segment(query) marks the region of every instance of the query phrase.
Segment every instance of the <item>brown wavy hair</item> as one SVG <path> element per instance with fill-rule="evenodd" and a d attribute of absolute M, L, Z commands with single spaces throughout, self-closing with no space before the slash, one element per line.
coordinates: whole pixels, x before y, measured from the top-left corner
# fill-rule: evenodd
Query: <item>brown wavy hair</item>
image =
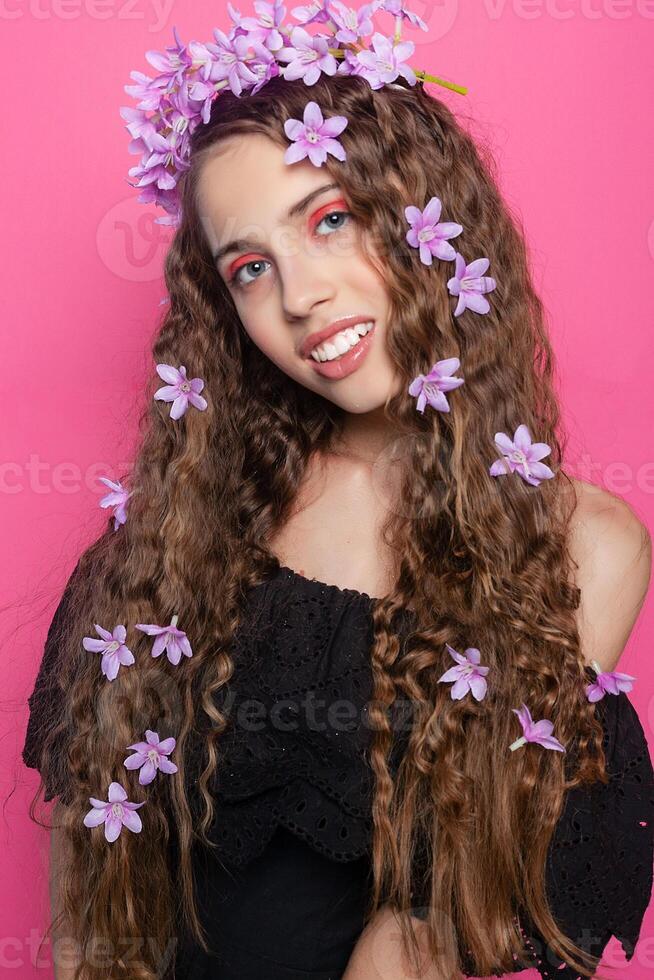
<path fill-rule="evenodd" d="M 532 288 L 523 230 L 498 191 L 491 153 L 470 135 L 446 105 L 419 86 L 398 83 L 375 91 L 360 77 L 322 76 L 310 92 L 327 115 L 344 114 L 350 123 L 340 138 L 348 156 L 344 163 L 328 157 L 324 169 L 341 185 L 357 225 L 370 236 L 389 291 L 387 348 L 403 385 L 384 407 L 403 447 L 398 500 L 390 507 L 383 537 L 398 558 L 396 582 L 388 595 L 374 602 L 372 662 L 373 873 L 368 920 L 383 903 L 401 911 L 411 908 L 416 854 L 423 853 L 428 952 L 449 974 L 465 962 L 478 975 L 514 971 L 525 950 L 517 910 L 524 909 L 551 947 L 584 976 L 592 976 L 598 961 L 561 934 L 546 900 L 544 871 L 547 852 L 568 788 L 607 780 L 601 725 L 584 693 L 585 675 L 574 611 L 579 602 L 567 541 L 575 494 L 561 467 L 563 437 L 554 386 L 554 364 L 541 301 Z M 93 980 L 108 975 L 88 955 L 94 938 L 141 942 L 138 961 L 116 954 L 109 969 L 113 980 L 153 980 L 161 966 L 153 951 L 167 949 L 182 925 L 207 950 L 194 897 L 191 844 L 213 846 L 205 836 L 213 820 L 211 785 L 227 720 L 213 697 L 233 675 L 231 640 L 241 620 L 246 592 L 278 566 L 267 543 L 287 519 L 313 454 L 335 445 L 346 419 L 344 411 L 286 376 L 249 340 L 209 251 L 195 197 L 203 163 L 222 139 L 237 134 L 260 133 L 286 148 L 283 119 L 301 118 L 308 94 L 304 82 L 275 78 L 252 97 L 224 92 L 213 104 L 210 121 L 192 134 L 191 168 L 181 180 L 183 218 L 164 260 L 170 301 L 151 349 L 155 363 L 186 364 L 189 377 L 204 377 L 208 408 L 172 422 L 168 407 L 151 397 L 161 382 L 154 372 L 141 414 L 139 447 L 129 473 L 122 476 L 131 490 L 127 523 L 115 532 L 112 524 L 82 555 L 66 589 L 66 611 L 53 631 L 60 660 L 58 721 L 44 735 L 41 771 L 60 774 L 61 824 L 72 853 L 61 875 L 62 914 L 81 948 L 77 977 Z M 486 255 L 497 281 L 487 316 L 467 311 L 455 320 L 446 284 L 453 265 L 437 261 L 428 269 L 406 242 L 405 206 L 424 206 L 434 194 L 444 202 L 444 217 L 464 225 L 456 245 L 469 260 Z M 124 833 L 111 845 L 81 823 L 91 797 L 124 775 L 125 749 L 147 726 L 177 737 L 178 774 L 143 787 L 130 782 L 129 799 L 144 801 L 142 834 Z M 530 487 L 518 475 L 490 478 L 496 431 L 512 433 L 520 422 L 549 447 L 556 478 Z M 466 387 L 451 395 L 451 413 L 418 412 L 407 385 L 439 358 L 459 356 Z M 93 625 L 126 622 L 137 665 L 109 684 L 80 643 Z M 438 677 L 452 664 L 445 642 L 460 650 L 475 645 L 491 670 L 487 696 L 454 701 Z M 167 622 L 180 613 L 195 654 L 177 668 L 149 655 L 151 640 L 130 624 Z M 512 709 L 525 702 L 535 718 L 550 718 L 567 754 L 526 746 L 514 753 L 506 751 L 520 732 Z M 392 706 L 403 699 L 416 708 L 399 771 L 391 774 Z M 409 607 L 418 618 L 401 657 L 396 616 Z M 407 951 L 416 951 L 411 918 L 401 916 Z M 188 789 L 195 779 L 200 805 L 194 810 Z"/>

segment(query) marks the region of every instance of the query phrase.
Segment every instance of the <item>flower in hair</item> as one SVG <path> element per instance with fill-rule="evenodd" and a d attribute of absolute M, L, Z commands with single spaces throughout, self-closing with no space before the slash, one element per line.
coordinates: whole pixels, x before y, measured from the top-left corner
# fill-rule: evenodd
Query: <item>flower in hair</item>
<path fill-rule="evenodd" d="M 91 652 L 99 652 L 103 654 L 101 664 L 102 673 L 111 681 L 115 680 L 121 665 L 128 666 L 134 664 L 135 660 L 134 656 L 125 644 L 126 636 L 126 629 L 124 625 L 118 624 L 111 633 L 99 625 L 94 623 L 95 630 L 102 639 L 85 636 L 82 641 L 84 649 Z"/>
<path fill-rule="evenodd" d="M 178 767 L 167 758 L 176 746 L 176 740 L 172 736 L 160 742 L 158 733 L 149 729 L 145 732 L 146 740 L 127 746 L 127 748 L 135 750 L 133 755 L 127 757 L 124 762 L 125 767 L 130 770 L 140 769 L 139 780 L 140 785 L 147 785 L 154 780 L 158 770 L 168 774 L 172 774 L 178 772 Z"/>
<path fill-rule="evenodd" d="M 324 23 L 330 20 L 330 14 L 326 0 L 314 0 L 310 4 L 293 8 L 292 13 L 295 18 L 303 25 L 314 23 Z"/>
<path fill-rule="evenodd" d="M 159 657 L 165 650 L 170 663 L 176 666 L 180 663 L 182 654 L 188 658 L 193 655 L 191 646 L 185 632 L 177 628 L 178 614 L 172 616 L 170 626 L 161 626 L 154 624 L 136 624 L 136 628 L 150 635 L 154 635 L 158 638 L 154 642 L 151 652 L 153 658 Z"/>
<path fill-rule="evenodd" d="M 396 17 L 401 17 L 409 20 L 412 25 L 419 27 L 424 31 L 428 31 L 428 26 L 418 15 L 408 10 L 401 0 L 377 0 L 376 5 L 376 9 L 384 10 Z"/>
<path fill-rule="evenodd" d="M 182 43 L 174 27 L 175 44 L 161 52 L 149 51 L 146 58 L 159 73 L 153 78 L 135 70 L 129 74 L 135 84 L 125 86 L 125 91 L 138 101 L 136 108 L 120 108 L 131 137 L 129 152 L 142 154 L 139 164 L 128 171 L 141 191 L 138 201 L 162 206 L 168 214 L 154 219 L 157 224 L 178 226 L 182 216 L 178 181 L 190 167 L 191 137 L 197 125 L 209 122 L 213 100 L 226 90 L 239 97 L 251 92 L 253 96 L 270 80 L 278 76 L 290 80 L 301 79 L 309 87 L 323 74 L 362 76 L 374 89 L 393 84 L 400 73 L 412 84 L 432 82 L 466 95 L 466 88 L 405 64 L 406 57 L 414 50 L 414 44 L 400 40 L 404 20 L 427 31 L 427 24 L 407 9 L 403 0 L 373 0 L 356 12 L 338 0 L 320 0 L 292 9 L 291 13 L 299 24 L 283 24 L 286 8 L 280 0 L 271 3 L 255 0 L 256 17 L 243 16 L 229 2 L 227 6 L 233 25 L 228 35 L 214 27 L 214 41 Z M 383 9 L 395 19 L 395 30 L 389 37 L 373 32 L 372 13 Z M 312 37 L 305 28 L 311 24 L 324 24 L 326 29 Z M 367 49 L 363 40 L 372 34 L 372 48 Z"/>
<path fill-rule="evenodd" d="M 184 415 L 190 403 L 203 412 L 207 407 L 207 402 L 199 393 L 204 389 L 204 380 L 198 377 L 188 380 L 186 376 L 186 367 L 182 365 L 178 369 L 170 365 L 164 364 L 156 364 L 156 370 L 160 377 L 169 383 L 155 391 L 154 399 L 173 403 L 170 413 L 170 418 L 176 420 Z"/>
<path fill-rule="evenodd" d="M 489 266 L 490 262 L 486 257 L 475 260 L 467 265 L 461 254 L 457 252 L 455 260 L 455 275 L 449 279 L 447 284 L 450 294 L 458 297 L 458 302 L 453 315 L 457 317 L 467 308 L 481 314 L 488 313 L 490 309 L 490 304 L 482 294 L 489 292 L 496 288 L 496 280 L 484 275 Z"/>
<path fill-rule="evenodd" d="M 604 672 L 598 662 L 593 660 L 591 664 L 597 675 L 596 679 L 593 683 L 586 685 L 585 689 L 588 701 L 592 703 L 601 700 L 607 694 L 617 695 L 622 691 L 627 692 L 631 690 L 633 686 L 633 681 L 638 678 L 628 674 L 614 671 Z"/>
<path fill-rule="evenodd" d="M 548 749 L 565 752 L 564 746 L 552 735 L 553 725 L 551 721 L 544 719 L 534 723 L 528 707 L 523 703 L 520 709 L 511 709 L 519 718 L 524 734 L 509 746 L 512 752 L 527 742 L 535 742 Z"/>
<path fill-rule="evenodd" d="M 379 5 L 378 0 L 373 3 L 366 3 L 358 10 L 348 7 L 339 0 L 329 0 L 329 11 L 332 20 L 337 28 L 334 39 L 343 44 L 351 43 L 356 44 L 359 38 L 371 35 L 374 29 L 371 15 Z"/>
<path fill-rule="evenodd" d="M 287 137 L 294 142 L 285 151 L 284 162 L 288 164 L 294 163 L 308 156 L 310 162 L 316 166 L 321 166 L 325 161 L 329 152 L 343 162 L 346 158 L 346 151 L 336 138 L 346 127 L 349 123 L 346 117 L 337 115 L 324 120 L 321 109 L 315 101 L 310 101 L 305 106 L 302 121 L 292 118 L 285 120 L 284 129 Z"/>
<path fill-rule="evenodd" d="M 379 89 L 385 84 L 392 83 L 401 74 L 413 87 L 417 82 L 417 78 L 412 68 L 404 62 L 413 54 L 415 46 L 413 42 L 408 41 L 397 43 L 378 32 L 372 36 L 372 50 L 365 50 L 357 52 L 357 58 L 364 67 L 363 75 L 373 89 Z"/>
<path fill-rule="evenodd" d="M 250 39 L 255 39 L 273 53 L 284 45 L 284 37 L 280 31 L 286 11 L 282 0 L 276 0 L 272 3 L 265 2 L 265 0 L 255 0 L 254 7 L 259 17 L 243 17 L 229 2 L 227 5 L 228 11 L 238 33 L 248 34 Z"/>
<path fill-rule="evenodd" d="M 86 814 L 83 820 L 84 825 L 89 828 L 97 827 L 104 823 L 104 831 L 106 840 L 111 843 L 118 838 L 124 826 L 134 833 L 139 833 L 142 829 L 142 822 L 136 810 L 143 806 L 145 801 L 140 803 L 134 803 L 129 801 L 125 790 L 120 783 L 113 781 L 109 786 L 107 802 L 89 796 L 93 808 Z"/>
<path fill-rule="evenodd" d="M 489 475 L 498 476 L 516 471 L 528 483 L 537 487 L 542 480 L 551 478 L 555 475 L 549 467 L 539 461 L 550 452 L 550 446 L 544 443 L 532 443 L 529 431 L 525 424 L 521 424 L 516 428 L 513 441 L 503 432 L 495 433 L 495 444 L 504 455 L 494 462 L 489 469 Z"/>
<path fill-rule="evenodd" d="M 480 701 L 485 697 L 487 690 L 487 682 L 485 678 L 490 668 L 486 666 L 480 666 L 480 651 L 476 648 L 467 648 L 463 656 L 446 643 L 446 647 L 453 659 L 457 661 L 457 665 L 450 668 L 439 678 L 437 682 L 454 682 L 451 691 L 451 698 L 457 700 L 463 698 L 470 690 L 476 700 Z"/>
<path fill-rule="evenodd" d="M 453 377 L 453 373 L 460 367 L 459 358 L 453 357 L 436 362 L 432 367 L 427 375 L 418 375 L 411 383 L 408 389 L 409 394 L 417 398 L 416 409 L 422 413 L 427 403 L 438 411 L 449 412 L 450 408 L 444 392 L 453 390 L 464 383 L 464 379 Z"/>
<path fill-rule="evenodd" d="M 456 253 L 454 248 L 447 240 L 457 236 L 463 231 L 463 226 L 454 222 L 439 222 L 442 208 L 442 201 L 434 195 L 422 211 L 418 207 L 412 206 L 405 207 L 405 217 L 412 227 L 406 234 L 406 240 L 412 247 L 419 248 L 421 261 L 426 265 L 431 265 L 434 256 L 447 261 L 455 259 Z"/>
<path fill-rule="evenodd" d="M 100 507 L 104 508 L 109 507 L 114 507 L 114 530 L 117 530 L 119 526 L 125 524 L 127 518 L 126 511 L 126 504 L 128 499 L 131 495 L 131 491 L 126 490 L 119 481 L 114 482 L 104 476 L 98 479 L 113 491 L 104 496 L 99 502 Z"/>
<path fill-rule="evenodd" d="M 284 71 L 284 77 L 287 81 L 302 78 L 304 84 L 309 86 L 315 84 L 323 73 L 331 76 L 337 73 L 337 63 L 335 58 L 329 51 L 329 43 L 328 39 L 319 35 L 311 36 L 303 27 L 295 26 L 291 29 L 290 44 L 275 53 L 276 59 L 288 63 Z"/>

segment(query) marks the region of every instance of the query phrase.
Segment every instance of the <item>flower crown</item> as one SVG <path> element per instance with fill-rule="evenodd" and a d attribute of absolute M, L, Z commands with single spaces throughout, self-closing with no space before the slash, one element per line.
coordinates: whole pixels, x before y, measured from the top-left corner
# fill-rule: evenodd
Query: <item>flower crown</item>
<path fill-rule="evenodd" d="M 327 24 L 335 35 L 310 36 L 303 26 L 283 28 L 284 6 L 254 0 L 258 18 L 243 17 L 228 4 L 235 25 L 228 36 L 215 29 L 216 43 L 182 45 L 175 29 L 176 45 L 163 53 L 147 52 L 148 61 L 161 72 L 154 80 L 135 71 L 131 74 L 137 84 L 126 89 L 139 100 L 138 108 L 120 110 L 133 138 L 129 150 L 144 153 L 140 165 L 129 171 L 145 189 L 138 200 L 162 205 L 169 214 L 158 222 L 175 225 L 180 218 L 176 184 L 188 165 L 190 135 L 199 123 L 208 121 L 212 100 L 226 87 L 239 97 L 243 91 L 255 92 L 277 73 L 288 79 L 302 78 L 309 87 L 324 73 L 360 74 L 375 88 L 392 83 L 400 74 L 413 86 L 417 80 L 435 82 L 465 94 L 465 89 L 413 69 L 405 63 L 415 45 L 400 40 L 403 19 L 426 30 L 426 25 L 399 0 L 374 0 L 356 12 L 336 0 L 319 0 L 309 6 L 294 8 L 293 15 L 305 26 L 311 23 Z M 490 305 L 484 294 L 496 289 L 496 280 L 485 275 L 490 261 L 484 257 L 469 262 L 449 243 L 464 230 L 460 223 L 440 221 L 442 201 L 433 196 L 423 209 L 413 204 L 405 208 L 407 245 L 418 250 L 421 264 L 431 266 L 434 258 L 455 263 L 454 273 L 447 283 L 449 293 L 458 300 L 452 315 L 459 318 L 467 309 L 478 314 L 488 314 Z M 336 137 L 349 125 L 346 117 L 334 116 L 325 120 L 316 101 L 307 101 L 302 119 L 286 119 L 283 127 L 290 142 L 284 161 L 290 165 L 306 157 L 316 166 L 322 166 L 328 153 L 343 161 L 347 153 Z M 487 470 L 490 477 L 517 475 L 533 487 L 556 474 L 540 460 L 551 451 L 547 443 L 533 442 L 526 424 L 517 424 L 512 440 L 506 432 L 495 433 L 495 445 L 501 454 Z M 110 782 L 107 801 L 89 797 L 92 808 L 82 821 L 89 829 L 103 824 L 106 841 L 115 841 L 124 827 L 138 833 L 143 827 L 137 811 L 145 803 L 132 803 L 121 782 Z M 157 374 L 167 383 L 154 393 L 154 400 L 172 403 L 169 418 L 175 422 L 185 415 L 190 405 L 201 412 L 207 408 L 203 378 L 187 378 L 185 365 L 156 364 Z M 454 376 L 461 363 L 455 356 L 434 363 L 428 372 L 413 379 L 408 390 L 422 414 L 427 404 L 439 412 L 451 411 L 445 394 L 463 385 L 465 379 Z M 172 735 L 161 740 L 158 732 L 146 728 L 145 739 L 125 747 L 134 753 L 123 761 L 126 770 L 139 770 L 139 784 L 148 785 L 160 773 L 173 775 L 179 768 L 168 758 L 177 743 Z M 463 654 L 444 644 L 454 663 L 438 680 L 452 685 L 450 695 L 454 701 L 471 694 L 478 702 L 486 696 L 489 667 L 481 665 L 481 651 L 469 646 Z M 126 625 L 118 624 L 111 631 L 95 623 L 97 637 L 83 637 L 84 650 L 102 654 L 101 671 L 108 681 L 115 680 L 121 667 L 131 667 L 136 661 L 128 646 Z M 156 658 L 165 652 L 175 668 L 194 651 L 175 614 L 168 625 L 137 623 L 134 628 L 155 637 L 150 656 Z M 523 734 L 507 747 L 512 752 L 530 741 L 550 750 L 567 751 L 552 734 L 554 724 L 546 718 L 535 722 L 525 703 L 515 709 Z M 620 672 L 604 672 L 596 660 L 591 663 L 597 679 L 585 688 L 589 702 L 630 690 L 635 677 Z M 105 477 L 100 479 L 110 490 L 99 505 L 113 508 L 114 531 L 126 523 L 129 490 Z M 372 31 L 371 14 L 382 8 L 395 16 L 395 33 L 391 39 L 374 33 L 370 51 L 359 42 Z M 332 359 L 345 352 L 326 341 L 319 359 Z M 352 337 L 346 342 L 346 349 L 360 338 Z"/>
<path fill-rule="evenodd" d="M 405 62 L 414 53 L 414 42 L 400 40 L 404 19 L 426 31 L 425 21 L 407 9 L 402 0 L 373 0 L 356 11 L 338 0 L 318 0 L 291 10 L 298 25 L 283 25 L 286 9 L 280 1 L 254 0 L 257 17 L 244 17 L 228 2 L 227 7 L 234 25 L 228 35 L 214 27 L 215 43 L 191 41 L 185 46 L 173 28 L 175 43 L 163 52 L 146 51 L 146 59 L 159 73 L 154 79 L 136 70 L 129 74 L 136 84 L 125 86 L 125 91 L 137 100 L 137 107 L 123 107 L 120 111 L 132 138 L 128 151 L 143 154 L 139 164 L 128 171 L 136 180 L 134 186 L 145 189 L 137 200 L 162 206 L 169 213 L 156 223 L 178 225 L 181 216 L 177 183 L 189 166 L 190 138 L 197 125 L 208 122 L 213 100 L 227 88 L 237 97 L 246 92 L 256 94 L 269 80 L 279 75 L 290 81 L 301 77 L 307 86 L 313 85 L 323 74 L 361 75 L 375 89 L 391 83 L 401 74 L 413 87 L 418 81 L 435 83 L 465 95 L 468 89 L 421 71 L 415 71 Z M 395 32 L 390 38 L 374 30 L 371 17 L 380 9 L 395 17 Z M 311 35 L 306 29 L 312 23 L 332 32 Z M 372 34 L 371 50 L 361 42 Z"/>

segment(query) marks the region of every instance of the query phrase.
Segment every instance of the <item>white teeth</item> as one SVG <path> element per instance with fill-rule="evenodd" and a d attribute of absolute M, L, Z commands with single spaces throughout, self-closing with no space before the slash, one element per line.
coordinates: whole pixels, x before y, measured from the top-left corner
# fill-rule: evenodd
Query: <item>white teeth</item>
<path fill-rule="evenodd" d="M 345 353 L 359 342 L 360 338 L 369 332 L 374 327 L 374 321 L 364 322 L 345 329 L 334 335 L 327 341 L 313 348 L 309 355 L 316 361 L 321 362 L 334 359 Z"/>

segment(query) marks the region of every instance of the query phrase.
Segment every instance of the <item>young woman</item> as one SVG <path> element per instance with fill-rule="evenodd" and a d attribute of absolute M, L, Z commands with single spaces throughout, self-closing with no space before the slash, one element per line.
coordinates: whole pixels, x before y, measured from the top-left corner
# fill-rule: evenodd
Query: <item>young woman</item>
<path fill-rule="evenodd" d="M 566 475 L 550 345 L 520 229 L 497 190 L 490 164 L 442 101 L 403 81 L 374 88 L 364 76 L 322 74 L 309 89 L 303 78 L 272 78 L 256 92 L 222 91 L 191 136 L 188 165 L 179 184 L 182 216 L 164 266 L 170 303 L 153 346 L 154 370 L 126 507 L 122 484 L 115 490 L 116 518 L 79 560 L 55 614 L 32 698 L 24 759 L 42 772 L 46 800 L 58 797 L 53 832 L 53 934 L 72 938 L 80 966 L 60 964 L 56 977 L 367 980 L 502 974 L 534 963 L 545 977 L 591 976 L 613 933 L 631 957 L 651 891 L 653 772 L 642 728 L 616 667 L 647 590 L 651 553 L 648 533 L 624 501 Z M 347 119 L 336 151 L 317 164 L 308 156 L 289 161 L 289 120 L 301 120 L 310 98 L 327 118 Z M 489 260 L 466 279 L 446 243 L 467 261 Z M 438 242 L 435 215 L 423 211 L 435 196 L 443 208 Z"/>

